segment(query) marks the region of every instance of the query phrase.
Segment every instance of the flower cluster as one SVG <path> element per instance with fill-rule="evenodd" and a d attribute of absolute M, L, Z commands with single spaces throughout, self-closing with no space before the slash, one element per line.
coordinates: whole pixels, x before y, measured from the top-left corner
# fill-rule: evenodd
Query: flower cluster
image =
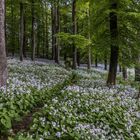
<path fill-rule="evenodd" d="M 116 86 L 110 87 L 106 86 L 105 80 L 107 75 L 106 71 L 96 69 L 92 69 L 90 72 L 85 70 L 84 68 L 74 71 L 78 76 L 79 78 L 69 81 L 65 86 L 63 82 L 63 87 L 61 90 L 58 86 L 55 90 L 51 90 L 51 94 L 48 94 L 48 89 L 53 88 L 57 84 L 65 80 L 73 71 L 68 71 L 63 68 L 51 63 L 47 64 L 44 62 L 33 62 L 27 61 L 21 62 L 14 59 L 8 61 L 9 73 L 8 83 L 7 88 L 7 92 L 13 94 L 30 93 L 32 88 L 38 91 L 44 92 L 44 94 L 40 93 L 40 97 L 37 93 L 39 99 L 40 98 L 43 99 L 43 105 L 40 111 L 34 114 L 32 123 L 28 132 L 22 132 L 17 134 L 16 139 L 32 140 L 35 139 L 39 140 L 50 139 L 69 139 L 78 140 L 82 139 L 87 140 L 111 140 L 140 139 L 140 103 L 139 99 L 134 98 L 138 91 L 133 87 L 129 85 L 124 84 L 120 82 Z M 41 94 L 46 96 L 42 98 Z M 120 76 L 118 74 L 118 79 Z M 133 76 L 132 74 L 129 75 Z"/>
<path fill-rule="evenodd" d="M 20 62 L 19 60 L 15 59 L 8 59 L 8 70 L 9 70 L 8 74 L 7 87 L 5 88 L 1 88 L 2 91 L 4 91 L 9 94 L 17 94 L 30 93 L 32 88 L 34 88 L 38 90 L 40 90 L 44 88 L 50 88 L 57 84 L 58 83 L 64 80 L 69 74 L 65 69 L 54 64 L 50 64 L 43 62 L 36 61 L 34 62 L 27 60 Z"/>
<path fill-rule="evenodd" d="M 137 92 L 137 90 L 128 85 L 127 86 L 120 84 L 113 87 L 107 87 L 105 84 L 105 74 L 93 70 L 90 74 L 84 70 L 77 70 L 78 75 L 80 75 L 80 80 L 77 80 L 77 82 L 64 88 L 59 95 L 57 92 L 54 97 L 49 97 L 41 112 L 35 114 L 32 126 L 31 125 L 30 131 L 34 133 L 34 134 L 30 136 L 34 139 L 38 139 L 39 138 L 43 139 L 51 137 L 54 139 L 65 139 L 70 138 L 74 140 L 80 139 L 89 140 L 95 139 L 96 140 L 110 140 L 114 139 L 118 140 L 123 139 L 121 140 L 130 139 L 140 139 L 140 134 L 139 136 L 140 128 L 139 124 L 140 122 L 140 110 L 139 106 L 140 106 L 139 100 L 134 99 L 133 97 Z"/>

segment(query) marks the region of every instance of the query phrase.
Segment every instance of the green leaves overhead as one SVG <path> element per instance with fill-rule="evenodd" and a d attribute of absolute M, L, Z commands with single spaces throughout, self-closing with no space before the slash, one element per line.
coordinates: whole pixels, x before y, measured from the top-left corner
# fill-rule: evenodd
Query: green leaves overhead
<path fill-rule="evenodd" d="M 118 6 L 116 10 L 114 10 L 110 9 L 110 0 L 103 0 L 99 1 L 95 0 L 94 1 L 90 0 L 91 17 L 91 24 L 92 36 L 97 39 L 95 41 L 96 50 L 100 50 L 99 48 L 104 48 L 101 50 L 105 51 L 110 48 L 110 24 L 109 15 L 111 12 L 115 12 L 117 14 L 118 22 L 119 43 L 120 53 L 120 58 L 125 52 L 126 59 L 124 60 L 128 60 L 127 63 L 131 64 L 134 62 L 132 58 L 133 58 L 133 55 L 139 54 L 139 51 L 137 50 L 140 50 L 139 46 L 140 42 L 139 40 L 140 22 L 140 6 L 139 8 L 140 3 L 139 1 L 131 0 L 117 0 Z"/>
<path fill-rule="evenodd" d="M 90 45 L 91 43 L 92 42 L 84 37 L 85 36 L 79 35 L 72 35 L 68 33 L 60 32 L 62 33 L 57 34 L 58 39 L 59 38 L 61 43 L 67 45 L 72 45 L 70 46 L 74 45 L 78 48 L 84 48 Z"/>
<path fill-rule="evenodd" d="M 104 54 L 110 56 L 110 44 L 111 40 L 110 35 L 110 20 L 109 16 L 111 12 L 115 12 L 117 14 L 118 26 L 118 32 L 119 36 L 117 42 L 119 43 L 120 57 L 125 54 L 127 61 L 132 64 L 134 56 L 139 54 L 140 46 L 140 13 L 140 0 L 76 0 L 76 18 L 77 34 L 72 36 L 72 28 L 73 24 L 72 19 L 72 0 L 34 0 L 34 4 L 36 25 L 36 52 L 37 56 L 41 57 L 45 57 L 45 55 L 48 51 L 49 55 L 47 55 L 51 58 L 53 47 L 52 42 L 52 34 L 54 25 L 53 23 L 52 10 L 53 5 L 58 6 L 60 15 L 59 20 L 59 25 L 60 33 L 57 35 L 60 41 L 60 55 L 64 55 L 66 51 L 67 55 L 71 57 L 72 49 L 71 49 L 73 44 L 78 48 L 80 48 L 81 57 L 85 56 L 82 54 L 87 54 L 87 49 L 90 44 L 92 55 L 94 60 L 94 55 L 100 54 L 98 55 L 98 59 L 104 59 Z M 25 40 L 26 50 L 29 55 L 31 52 L 31 19 L 31 0 L 6 0 L 6 10 L 7 46 L 7 50 L 11 53 L 19 53 L 19 28 L 17 28 L 19 25 L 20 14 L 19 9 L 19 3 L 23 1 L 24 7 L 25 17 Z M 111 2 L 117 2 L 117 10 L 111 9 Z M 116 44 L 116 39 L 112 41 Z M 59 13 L 53 12 L 57 15 Z M 119 60 L 122 61 L 122 59 Z"/>

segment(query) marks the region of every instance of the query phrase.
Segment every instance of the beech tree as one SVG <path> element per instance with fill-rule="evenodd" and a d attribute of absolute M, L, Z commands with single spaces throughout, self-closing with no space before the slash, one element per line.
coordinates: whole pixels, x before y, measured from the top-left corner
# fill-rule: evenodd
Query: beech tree
<path fill-rule="evenodd" d="M 23 2 L 20 2 L 20 61 L 23 61 L 23 51 L 24 37 L 24 11 Z"/>
<path fill-rule="evenodd" d="M 74 70 L 83 63 L 87 65 L 87 69 L 91 69 L 93 65 L 92 64 L 98 68 L 102 63 L 105 70 L 107 71 L 109 66 L 107 81 L 107 85 L 116 85 L 116 77 L 118 65 L 122 68 L 122 77 L 127 81 L 127 74 L 126 69 L 130 67 L 136 67 L 133 57 L 139 53 L 139 35 L 140 25 L 138 24 L 140 21 L 139 14 L 140 10 L 140 5 L 139 1 L 131 0 L 123 0 L 119 1 L 113 0 L 99 0 L 101 1 L 93 0 L 46 0 L 27 0 L 23 1 L 15 0 L 15 4 L 12 0 L 7 0 L 6 19 L 6 36 L 7 42 L 6 49 L 9 55 L 15 56 L 19 55 L 22 62 L 23 57 L 29 57 L 33 60 L 36 58 L 50 59 L 55 61 L 55 63 L 60 64 L 60 61 L 70 61 L 71 66 Z"/>
<path fill-rule="evenodd" d="M 36 26 L 35 19 L 35 7 L 34 9 L 35 5 L 35 1 L 33 0 L 31 1 L 31 5 L 32 19 L 32 25 L 31 38 L 32 54 L 31 58 L 34 62 L 35 58 L 35 52 L 36 44 L 35 31 Z"/>
<path fill-rule="evenodd" d="M 72 25 L 73 30 L 72 28 L 73 32 L 73 34 L 74 36 L 77 32 L 77 26 L 76 13 L 76 0 L 73 0 L 72 3 L 72 23 L 73 27 Z M 73 43 L 73 69 L 76 69 L 77 67 L 77 50 L 75 45 Z"/>
<path fill-rule="evenodd" d="M 7 76 L 7 61 L 6 57 L 5 44 L 5 0 L 1 0 L 0 3 L 0 87 L 3 86 L 7 85 L 6 84 Z"/>
<path fill-rule="evenodd" d="M 107 84 L 110 85 L 115 85 L 116 83 L 116 78 L 117 68 L 119 53 L 118 35 L 118 20 L 117 13 L 114 11 L 117 10 L 118 6 L 118 3 L 115 1 L 110 1 L 111 8 L 109 8 L 113 11 L 111 11 L 109 16 L 110 20 L 110 29 L 111 45 L 111 49 L 110 64 L 108 77 Z"/>

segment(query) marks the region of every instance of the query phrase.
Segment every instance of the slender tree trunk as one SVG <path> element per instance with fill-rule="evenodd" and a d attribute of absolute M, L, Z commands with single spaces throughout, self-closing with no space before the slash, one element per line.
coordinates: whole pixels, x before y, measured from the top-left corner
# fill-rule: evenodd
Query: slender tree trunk
<path fill-rule="evenodd" d="M 32 33 L 31 34 L 32 38 L 31 36 L 32 40 L 32 45 L 31 43 L 32 49 L 32 55 L 31 58 L 33 62 L 35 59 L 35 50 L 36 46 L 35 35 L 35 10 L 34 6 L 35 8 L 35 4 L 34 0 L 32 0 Z"/>
<path fill-rule="evenodd" d="M 68 60 L 67 59 L 67 53 L 64 53 L 64 61 Z"/>
<path fill-rule="evenodd" d="M 135 81 L 140 82 L 140 57 L 138 56 L 137 55 L 136 62 L 137 62 L 135 68 Z M 137 99 L 138 98 L 139 100 L 140 96 L 140 83 L 139 86 L 139 91 Z"/>
<path fill-rule="evenodd" d="M 77 50 L 77 65 L 80 66 L 80 52 L 81 51 Z"/>
<path fill-rule="evenodd" d="M 105 54 L 104 63 L 104 70 L 107 70 L 107 56 Z"/>
<path fill-rule="evenodd" d="M 39 29 L 39 25 L 38 25 L 37 38 L 37 49 L 36 47 L 37 54 L 37 58 L 41 57 L 40 56 L 40 42 Z"/>
<path fill-rule="evenodd" d="M 49 27 L 48 20 L 48 13 L 46 13 L 46 57 L 48 60 L 49 56 L 49 30 L 48 32 L 49 28 L 48 25 Z"/>
<path fill-rule="evenodd" d="M 45 40 L 46 42 L 45 35 L 45 31 L 46 33 L 45 28 L 45 26 L 42 21 L 43 30 L 42 33 L 43 37 L 42 41 L 43 51 L 43 58 L 45 58 L 45 49 L 46 45 L 45 47 L 46 43 Z M 42 16 L 43 16 L 43 15 L 42 14 Z"/>
<path fill-rule="evenodd" d="M 88 68 L 90 71 L 91 67 L 91 46 L 89 44 L 88 49 Z"/>
<path fill-rule="evenodd" d="M 140 83 L 140 55 L 136 55 L 135 58 L 135 81 L 139 81 Z"/>
<path fill-rule="evenodd" d="M 55 35 L 55 7 L 52 1 L 51 11 L 51 15 L 52 25 L 52 60 L 56 59 L 55 58 L 55 42 L 56 44 Z"/>
<path fill-rule="evenodd" d="M 127 78 L 127 70 L 124 66 L 122 72 L 123 76 L 123 79 L 126 80 Z"/>
<path fill-rule="evenodd" d="M 7 20 L 6 15 L 6 0 L 4 1 L 5 5 L 4 3 L 5 9 L 4 7 L 5 13 L 5 24 L 4 22 L 5 26 L 4 24 L 5 28 L 4 26 L 5 30 L 5 46 L 6 52 L 6 56 L 8 56 L 8 52 L 7 41 L 7 28 L 6 24 Z"/>
<path fill-rule="evenodd" d="M 20 2 L 20 61 L 23 61 L 23 47 L 24 33 L 24 9 L 23 4 L 24 3 Z"/>
<path fill-rule="evenodd" d="M 122 68 L 120 64 L 119 67 L 119 72 L 122 72 Z"/>
<path fill-rule="evenodd" d="M 117 67 L 118 61 L 119 49 L 118 40 L 117 42 L 118 38 L 118 29 L 117 20 L 118 22 L 117 17 L 117 13 L 115 11 L 111 11 L 113 12 L 110 12 L 110 27 L 111 43 L 111 52 L 110 61 L 109 72 L 107 82 L 108 85 L 115 85 L 116 83 L 116 81 Z M 112 2 L 111 0 L 111 10 L 117 10 L 118 5 L 117 2 Z"/>
<path fill-rule="evenodd" d="M 45 58 L 45 47 L 44 44 L 45 46 L 44 42 L 44 40 L 42 44 L 43 48 L 43 58 Z"/>
<path fill-rule="evenodd" d="M 14 6 L 13 8 L 14 4 L 13 6 L 13 0 L 11 0 L 11 41 L 12 51 L 12 55 L 14 58 L 15 50 L 15 39 L 14 26 Z"/>
<path fill-rule="evenodd" d="M 97 69 L 98 65 L 98 61 L 97 56 L 96 54 L 95 62 L 95 66 Z"/>
<path fill-rule="evenodd" d="M 76 14 L 76 0 L 73 0 L 72 5 L 72 17 L 73 31 L 74 36 L 77 32 L 77 27 Z M 73 69 L 77 69 L 77 49 L 74 43 L 73 45 Z"/>
<path fill-rule="evenodd" d="M 136 66 L 135 69 L 135 81 L 140 81 L 140 66 Z"/>
<path fill-rule="evenodd" d="M 63 46 L 64 50 L 65 50 L 64 53 L 64 61 L 68 60 L 67 59 L 68 53 L 66 49 L 66 46 Z M 68 21 L 68 19 L 67 15 L 64 15 L 63 17 L 64 25 L 67 25 Z M 63 32 L 68 33 L 68 27 L 66 26 L 63 27 Z M 64 5 L 65 3 L 65 7 L 67 7 L 67 2 L 65 0 Z"/>
<path fill-rule="evenodd" d="M 55 15 L 55 41 L 56 39 L 55 48 L 55 62 L 59 64 L 60 59 L 59 61 L 60 58 L 58 57 L 60 57 L 59 54 L 60 56 L 59 52 L 60 54 L 59 49 L 59 41 L 57 37 L 56 38 L 56 34 L 60 32 L 60 18 L 59 5 L 59 0 L 58 1 L 56 6 Z"/>
<path fill-rule="evenodd" d="M 88 66 L 87 64 L 89 71 L 91 68 L 91 45 L 89 45 L 88 48 Z M 90 9 L 91 8 L 89 8 L 88 14 L 88 23 L 89 29 L 88 33 L 89 31 L 88 35 L 89 33 L 88 37 L 90 41 L 91 38 L 91 35 L 90 30 L 91 26 L 90 21 Z M 90 1 L 89 3 L 89 6 L 90 7 Z"/>
<path fill-rule="evenodd" d="M 136 66 L 135 69 L 135 81 L 139 82 L 140 83 L 140 70 L 140 66 Z M 140 84 L 139 85 L 139 91 L 137 99 L 138 98 L 139 100 L 140 96 Z"/>
<path fill-rule="evenodd" d="M 42 27 L 42 48 L 43 58 L 45 58 L 46 54 L 45 50 L 46 48 L 46 21 L 41 21 Z M 43 19 L 45 19 L 44 10 L 43 10 L 42 11 L 42 15 Z M 43 6 L 42 8 L 43 9 Z"/>
<path fill-rule="evenodd" d="M 26 18 L 24 14 L 24 29 L 23 42 L 23 56 L 26 58 L 27 57 L 26 52 Z"/>
<path fill-rule="evenodd" d="M 6 57 L 5 42 L 5 0 L 0 0 L 0 87 L 5 86 L 6 86 L 7 74 L 7 61 Z"/>
<path fill-rule="evenodd" d="M 39 33 L 40 26 L 40 22 L 41 21 L 37 20 L 37 58 L 41 57 L 40 56 L 40 31 Z"/>

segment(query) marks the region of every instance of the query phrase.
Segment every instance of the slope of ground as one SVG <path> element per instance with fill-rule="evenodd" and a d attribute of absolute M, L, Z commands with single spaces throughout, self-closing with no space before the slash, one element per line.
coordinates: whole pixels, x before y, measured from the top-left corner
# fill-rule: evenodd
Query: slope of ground
<path fill-rule="evenodd" d="M 70 139 L 73 140 L 127 140 L 125 139 L 134 140 L 140 140 L 140 100 L 135 98 L 138 92 L 135 88 L 127 84 L 132 82 L 133 75 L 130 75 L 129 82 L 125 82 L 121 80 L 120 75 L 118 75 L 118 84 L 113 87 L 107 87 L 105 80 L 107 75 L 106 72 L 97 69 L 93 69 L 89 72 L 82 68 L 75 71 L 68 71 L 63 68 L 51 63 L 52 64 L 47 64 L 44 62 L 34 62 L 26 61 L 22 63 L 14 59 L 15 60 L 9 60 L 9 74 L 7 94 L 1 94 L 0 105 L 1 113 L 0 111 L 1 121 L 0 126 L 1 130 L 1 134 L 9 135 L 11 140 L 53 140 L 57 139 L 66 140 Z M 14 122 L 18 122 L 20 123 L 10 124 L 11 119 Z M 21 123 L 25 128 L 21 129 L 20 128 Z M 28 119 L 28 125 L 25 123 Z M 28 126 L 26 130 L 26 124 Z"/>

